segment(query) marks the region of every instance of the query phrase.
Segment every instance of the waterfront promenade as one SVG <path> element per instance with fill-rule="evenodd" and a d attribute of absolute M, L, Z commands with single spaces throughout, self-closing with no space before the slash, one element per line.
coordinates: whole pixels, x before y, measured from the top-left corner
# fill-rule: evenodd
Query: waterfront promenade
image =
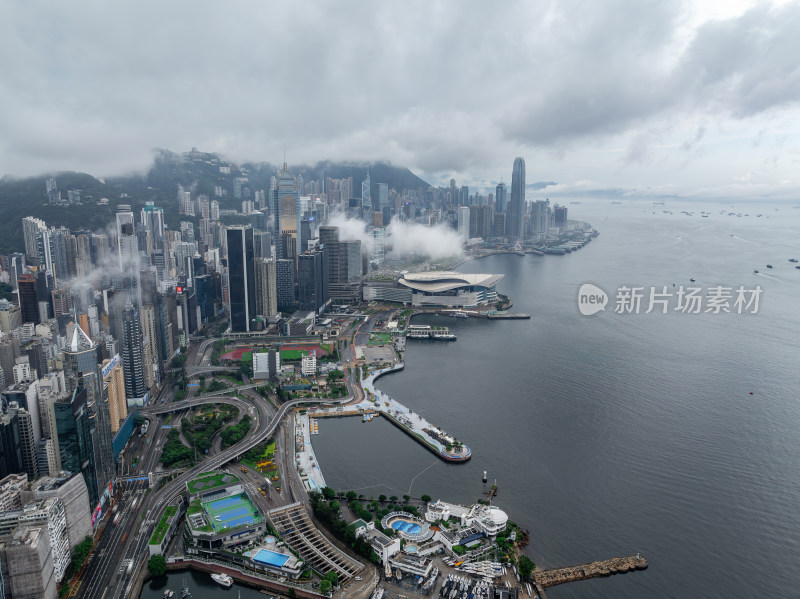
<path fill-rule="evenodd" d="M 311 440 L 310 421 L 314 413 L 309 413 L 303 414 L 298 411 L 295 415 L 295 435 L 296 457 L 296 466 L 301 480 L 307 491 L 318 490 L 327 486 L 315 456 Z"/>
<path fill-rule="evenodd" d="M 404 369 L 404 363 L 400 362 L 391 366 L 378 369 L 368 369 L 368 375 L 360 382 L 365 398 L 357 403 L 346 405 L 347 412 L 352 415 L 359 415 L 368 409 L 379 413 L 445 461 L 454 462 L 463 462 L 471 459 L 471 449 L 463 444 L 459 447 L 452 447 L 458 440 L 438 426 L 431 423 L 419 414 L 414 412 L 376 388 L 375 383 L 380 376 Z M 346 415 L 341 407 L 317 408 L 309 412 L 312 417 L 316 414 L 331 416 Z M 447 443 L 452 445 L 448 451 Z"/>

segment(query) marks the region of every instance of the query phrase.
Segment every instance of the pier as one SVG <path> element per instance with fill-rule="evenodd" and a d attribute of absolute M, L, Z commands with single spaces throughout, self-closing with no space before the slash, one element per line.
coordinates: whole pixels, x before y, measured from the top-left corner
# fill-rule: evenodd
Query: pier
<path fill-rule="evenodd" d="M 494 312 L 486 312 L 486 318 L 491 320 L 498 319 L 531 319 L 531 314 L 517 313 Z"/>
<path fill-rule="evenodd" d="M 583 565 L 539 571 L 535 571 L 532 575 L 537 585 L 548 587 L 564 583 L 599 577 L 605 577 L 610 575 L 645 569 L 649 566 L 645 558 L 637 554 L 637 555 L 594 562 Z"/>

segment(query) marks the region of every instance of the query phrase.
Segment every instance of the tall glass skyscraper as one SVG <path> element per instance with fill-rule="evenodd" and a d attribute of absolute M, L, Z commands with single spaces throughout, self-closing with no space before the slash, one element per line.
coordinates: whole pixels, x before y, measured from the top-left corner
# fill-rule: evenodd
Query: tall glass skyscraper
<path fill-rule="evenodd" d="M 78 451 L 78 463 L 82 464 L 79 469 L 84 475 L 93 504 L 99 499 L 107 485 L 114 477 L 114 467 L 110 421 L 110 415 L 107 398 L 104 394 L 98 357 L 98 348 L 77 324 L 72 324 L 67 331 L 67 343 L 63 350 L 65 377 L 69 389 L 72 393 L 69 408 L 65 408 L 64 412 L 71 412 L 76 430 L 80 428 L 74 451 L 61 444 L 61 429 L 59 429 L 59 442 L 62 464 L 74 463 L 76 456 L 69 453 Z M 63 419 L 67 416 L 62 413 L 62 425 L 67 426 Z"/>
<path fill-rule="evenodd" d="M 271 192 L 271 206 L 274 223 L 274 236 L 276 248 L 276 257 L 280 259 L 284 258 L 281 240 L 284 229 L 282 218 L 285 212 L 289 213 L 290 209 L 293 223 L 298 221 L 297 215 L 299 199 L 299 192 L 297 182 L 293 176 L 288 172 L 288 168 L 285 162 L 283 168 L 276 181 L 275 187 Z M 299 236 L 299 229 L 294 232 Z"/>
<path fill-rule="evenodd" d="M 512 174 L 511 193 L 507 216 L 506 217 L 506 235 L 514 240 L 522 240 L 524 235 L 525 193 L 525 163 L 523 158 L 517 157 L 514 162 Z"/>
<path fill-rule="evenodd" d="M 495 203 L 495 212 L 500 213 L 505 213 L 506 208 L 507 196 L 507 189 L 505 183 L 501 182 L 496 186 Z"/>
<path fill-rule="evenodd" d="M 241 332 L 248 332 L 250 328 L 250 321 L 256 314 L 253 233 L 253 229 L 249 226 L 229 227 L 226 232 L 228 259 L 229 307 L 231 330 Z"/>
<path fill-rule="evenodd" d="M 122 315 L 122 360 L 124 375 L 125 389 L 128 405 L 144 405 L 147 392 L 147 388 L 145 372 L 144 345 L 139 309 L 129 302 L 125 306 Z"/>

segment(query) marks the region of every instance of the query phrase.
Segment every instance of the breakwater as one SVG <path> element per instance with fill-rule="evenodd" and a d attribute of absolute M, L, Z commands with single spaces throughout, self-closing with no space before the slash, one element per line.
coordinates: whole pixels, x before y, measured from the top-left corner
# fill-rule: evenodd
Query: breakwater
<path fill-rule="evenodd" d="M 564 583 L 628 572 L 648 568 L 648 561 L 638 554 L 633 556 L 614 558 L 608 560 L 593 562 L 589 564 L 569 567 L 545 570 L 533 573 L 534 582 L 543 587 L 549 587 Z"/>

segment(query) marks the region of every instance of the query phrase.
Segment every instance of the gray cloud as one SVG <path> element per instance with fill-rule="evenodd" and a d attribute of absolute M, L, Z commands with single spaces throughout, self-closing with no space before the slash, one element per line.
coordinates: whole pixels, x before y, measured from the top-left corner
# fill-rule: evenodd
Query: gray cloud
<path fill-rule="evenodd" d="M 674 161 L 684 165 L 686 153 L 742 123 L 768 129 L 770 113 L 795 110 L 799 96 L 800 6 L 796 1 L 776 8 L 763 3 L 731 18 L 687 26 L 693 3 L 646 1 L 449 2 L 416 0 L 406 2 L 200 3 L 190 1 L 119 3 L 93 1 L 47 5 L 11 0 L 0 7 L 0 172 L 21 175 L 70 169 L 104 176 L 147 166 L 153 146 L 182 151 L 192 146 L 223 153 L 233 159 L 279 162 L 284 144 L 291 163 L 312 163 L 318 160 L 391 160 L 436 178 L 443 173 L 461 173 L 465 181 L 509 178 L 513 157 L 526 154 L 529 173 L 546 180 L 596 179 L 595 164 L 626 178 L 659 176 L 651 160 L 654 143 L 672 144 L 682 155 Z M 725 155 L 709 153 L 703 172 L 720 184 L 733 179 Z M 760 162 L 774 149 L 760 143 L 752 160 Z M 786 164 L 775 164 L 777 181 L 786 177 Z"/>

